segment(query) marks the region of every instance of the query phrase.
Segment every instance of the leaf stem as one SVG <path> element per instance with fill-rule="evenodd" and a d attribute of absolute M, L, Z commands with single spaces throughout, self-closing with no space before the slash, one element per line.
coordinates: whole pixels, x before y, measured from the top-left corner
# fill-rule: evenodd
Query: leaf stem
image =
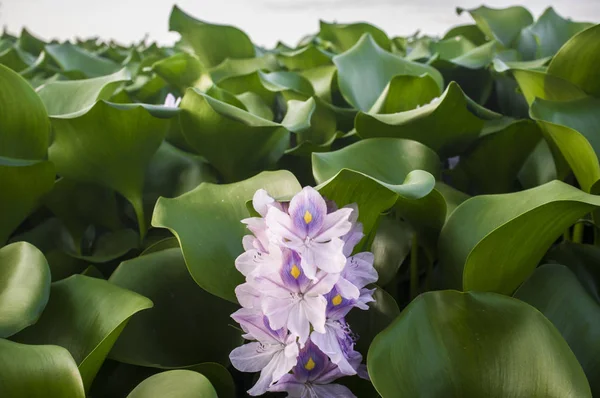
<path fill-rule="evenodd" d="M 419 280 L 418 267 L 418 243 L 417 234 L 415 233 L 412 240 L 411 256 L 410 265 L 410 296 L 413 300 L 418 294 L 418 284 Z"/>

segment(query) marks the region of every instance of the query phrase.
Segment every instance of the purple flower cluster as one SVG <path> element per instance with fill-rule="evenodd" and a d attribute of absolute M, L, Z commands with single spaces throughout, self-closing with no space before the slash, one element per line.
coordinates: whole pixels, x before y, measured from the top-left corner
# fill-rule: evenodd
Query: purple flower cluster
<path fill-rule="evenodd" d="M 243 308 L 232 314 L 232 318 L 239 323 L 244 332 L 243 338 L 252 341 L 233 350 L 230 356 L 233 367 L 244 372 L 261 372 L 258 381 L 248 392 L 252 396 L 261 395 L 268 391 L 287 392 L 289 397 L 306 398 L 355 397 L 345 386 L 330 383 L 341 377 L 355 374 L 368 378 L 361 354 L 354 350 L 355 337 L 344 318 L 352 308 L 368 309 L 367 303 L 372 302 L 374 290 L 366 289 L 367 285 L 376 282 L 378 275 L 373 266 L 373 253 L 365 252 L 351 256 L 353 249 L 363 236 L 361 223 L 357 222 L 358 210 L 354 204 L 337 210 L 335 203 L 327 202 L 314 188 L 306 187 L 289 202 L 277 202 L 263 190 L 256 191 L 252 205 L 261 216 L 242 220 L 253 234 L 243 237 L 244 252 L 235 261 L 236 268 L 246 277 L 246 282 L 236 287 L 236 295 Z"/>

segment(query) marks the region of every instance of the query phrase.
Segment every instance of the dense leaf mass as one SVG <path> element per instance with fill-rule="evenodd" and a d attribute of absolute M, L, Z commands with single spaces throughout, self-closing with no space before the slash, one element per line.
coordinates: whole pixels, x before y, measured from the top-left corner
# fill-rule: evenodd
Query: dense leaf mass
<path fill-rule="evenodd" d="M 473 23 L 452 27 L 442 38 L 419 34 L 397 38 L 368 23 L 320 23 L 319 30 L 292 46 L 279 42 L 275 48 L 258 47 L 240 28 L 203 21 L 174 6 L 167 24 L 181 38 L 170 48 L 143 40 L 129 46 L 96 38 L 47 42 L 24 28 L 17 37 L 5 31 L 0 37 L 0 396 L 10 398 L 245 397 L 259 376 L 241 373 L 231 365 L 229 353 L 244 342 L 230 315 L 239 309 L 235 288 L 244 280 L 235 267 L 247 230 L 240 220 L 256 216 L 251 200 L 262 189 L 283 204 L 308 185 L 338 208 L 356 203 L 363 234 L 353 253 L 371 251 L 379 278 L 368 311 L 355 311 L 346 318 L 357 351 L 366 359 L 370 379 L 343 377 L 337 386 L 289 394 L 298 398 L 353 394 L 359 398 L 582 397 L 600 396 L 600 82 L 600 25 L 563 18 L 550 7 L 536 19 L 525 7 L 480 8 L 456 11 L 471 15 Z M 316 366 L 311 356 L 305 365 L 308 372 Z"/>

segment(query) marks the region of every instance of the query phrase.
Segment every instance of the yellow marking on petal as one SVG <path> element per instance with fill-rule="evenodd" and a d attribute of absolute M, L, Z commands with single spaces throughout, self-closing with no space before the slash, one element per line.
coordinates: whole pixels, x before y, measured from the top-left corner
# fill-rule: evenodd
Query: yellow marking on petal
<path fill-rule="evenodd" d="M 308 224 L 312 221 L 313 217 L 311 213 L 307 210 L 306 210 L 303 218 L 306 224 Z"/>
<path fill-rule="evenodd" d="M 332 304 L 335 306 L 340 305 L 342 302 L 342 298 L 340 294 L 338 294 L 332 298 Z"/>
<path fill-rule="evenodd" d="M 296 280 L 300 276 L 301 272 L 297 265 L 295 264 L 291 267 L 290 273 Z"/>
<path fill-rule="evenodd" d="M 316 365 L 312 358 L 313 357 L 309 357 L 309 359 L 304 366 L 306 370 L 310 371 L 314 369 Z"/>

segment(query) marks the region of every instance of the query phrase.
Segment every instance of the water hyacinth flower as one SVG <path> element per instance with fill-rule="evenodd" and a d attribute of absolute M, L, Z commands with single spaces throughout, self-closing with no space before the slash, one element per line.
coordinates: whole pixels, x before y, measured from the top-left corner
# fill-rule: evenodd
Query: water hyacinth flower
<path fill-rule="evenodd" d="M 332 397 L 354 397 L 350 390 L 332 382 L 340 377 L 357 374 L 367 379 L 366 367 L 362 363 L 362 355 L 354 349 L 356 336 L 344 318 L 354 307 L 366 311 L 375 291 L 366 287 L 377 281 L 378 275 L 373 266 L 373 255 L 367 251 L 351 255 L 363 237 L 362 224 L 358 222 L 358 207 L 354 204 L 339 209 L 334 202 L 326 201 L 314 188 L 306 187 L 288 202 L 275 201 L 265 190 L 256 191 L 253 200 L 253 207 L 260 216 L 242 220 L 252 234 L 243 237 L 244 252 L 235 260 L 235 266 L 245 277 L 245 282 L 236 288 L 235 293 L 242 308 L 231 316 L 245 332 L 243 336 L 249 342 L 233 350 L 230 356 L 233 366 L 244 372 L 261 372 L 258 381 L 248 392 L 252 396 L 260 395 L 268 391 L 287 392 L 289 397 L 307 398 Z"/>
<path fill-rule="evenodd" d="M 177 98 L 172 94 L 170 93 L 168 93 L 165 99 L 164 106 L 171 108 L 177 108 L 179 105 L 181 101 L 181 97 Z"/>

